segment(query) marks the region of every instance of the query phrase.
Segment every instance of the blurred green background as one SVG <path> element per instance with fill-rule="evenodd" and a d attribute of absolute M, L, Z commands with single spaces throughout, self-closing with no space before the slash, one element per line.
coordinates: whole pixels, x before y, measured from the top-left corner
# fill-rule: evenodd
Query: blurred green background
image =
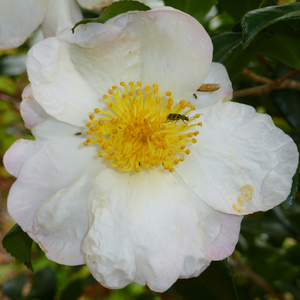
<path fill-rule="evenodd" d="M 0 246 L 0 300 L 37 299 L 45 300 L 60 299 L 134 299 L 138 300 L 181 299 L 222 299 L 226 300 L 235 299 L 247 300 L 252 299 L 279 299 L 287 300 L 300 298 L 300 195 L 297 190 L 298 176 L 295 176 L 293 193 L 286 203 L 265 213 L 256 213 L 244 218 L 239 241 L 235 251 L 228 261 L 237 293 L 233 293 L 229 282 L 231 277 L 224 280 L 215 275 L 223 272 L 227 265 L 215 263 L 198 278 L 189 280 L 180 280 L 169 290 L 162 294 L 152 292 L 147 288 L 132 284 L 121 290 L 108 290 L 94 280 L 86 266 L 70 267 L 56 264 L 46 259 L 43 253 L 35 243 L 32 248 L 32 262 L 34 273 L 12 257 Z M 214 60 L 223 63 L 227 67 L 234 89 L 234 101 L 252 105 L 259 112 L 271 115 L 275 124 L 294 139 L 299 147 L 300 133 L 300 12 L 300 3 L 296 1 L 252 0 L 186 0 L 166 0 L 165 4 L 182 10 L 190 14 L 200 21 L 211 36 L 214 44 Z M 6 200 L 9 190 L 15 179 L 7 173 L 2 163 L 3 155 L 13 142 L 20 138 L 33 139 L 30 131 L 26 129 L 19 112 L 22 90 L 29 83 L 25 67 L 26 54 L 31 46 L 39 39 L 39 28 L 25 44 L 16 49 L 0 50 L 0 241 L 14 224 L 6 209 Z M 83 10 L 85 17 L 90 17 L 100 13 Z M 281 10 L 272 10 L 275 6 Z"/>

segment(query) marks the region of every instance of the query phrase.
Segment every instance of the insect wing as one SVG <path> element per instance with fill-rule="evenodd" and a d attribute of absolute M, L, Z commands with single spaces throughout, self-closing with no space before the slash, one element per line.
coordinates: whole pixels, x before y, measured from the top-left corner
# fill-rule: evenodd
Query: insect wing
<path fill-rule="evenodd" d="M 212 92 L 217 90 L 220 89 L 221 85 L 219 84 L 202 84 L 198 89 L 197 91 L 208 92 Z"/>

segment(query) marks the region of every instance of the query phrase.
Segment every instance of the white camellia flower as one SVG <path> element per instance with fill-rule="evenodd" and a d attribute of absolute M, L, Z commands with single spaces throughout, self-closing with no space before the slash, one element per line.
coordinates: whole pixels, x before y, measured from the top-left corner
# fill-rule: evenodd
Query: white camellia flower
<path fill-rule="evenodd" d="M 213 260 L 222 260 L 232 253 L 237 242 L 243 215 L 270 209 L 287 198 L 298 163 L 298 151 L 292 139 L 275 126 L 268 115 L 256 113 L 251 106 L 228 102 L 232 95 L 231 84 L 224 66 L 212 62 L 212 42 L 202 26 L 193 17 L 165 6 L 146 12 L 132 12 L 119 15 L 102 24 L 92 23 L 78 26 L 73 35 L 69 29 L 56 37 L 46 39 L 34 46 L 28 54 L 27 67 L 31 85 L 24 90 L 21 111 L 26 127 L 32 131 L 36 141 L 22 139 L 14 143 L 4 157 L 5 168 L 18 179 L 12 187 L 8 199 L 8 210 L 17 223 L 37 242 L 50 260 L 67 265 L 87 264 L 94 277 L 104 286 L 110 288 L 121 288 L 134 281 L 158 292 L 166 291 L 178 278 L 197 277 Z M 219 90 L 212 92 L 196 92 L 203 83 L 222 85 Z"/>
<path fill-rule="evenodd" d="M 22 45 L 31 34 L 35 30 L 41 25 L 45 37 L 55 36 L 66 28 L 72 28 L 76 23 L 82 19 L 82 15 L 78 6 L 75 0 L 0 0 L 0 49 L 5 49 L 14 48 Z M 82 7 L 90 9 L 99 9 L 112 3 L 114 1 L 96 0 L 79 0 L 78 2 Z M 162 0 L 144 0 L 143 2 L 151 7 L 163 6 L 164 4 Z"/>

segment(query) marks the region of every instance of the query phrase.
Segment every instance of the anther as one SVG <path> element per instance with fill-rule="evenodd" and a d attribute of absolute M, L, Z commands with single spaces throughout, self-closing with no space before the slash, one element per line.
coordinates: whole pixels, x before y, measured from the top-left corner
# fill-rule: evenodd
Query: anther
<path fill-rule="evenodd" d="M 99 108 L 95 108 L 94 111 L 96 113 L 100 113 L 100 109 Z"/>
<path fill-rule="evenodd" d="M 92 131 L 97 131 L 99 127 L 97 126 L 91 126 L 90 129 Z"/>
<path fill-rule="evenodd" d="M 104 150 L 108 148 L 108 143 L 105 142 L 102 146 L 101 148 Z"/>
<path fill-rule="evenodd" d="M 186 101 L 185 100 L 181 100 L 179 103 L 179 104 L 183 110 L 184 109 L 186 108 L 186 103 L 185 105 Z"/>

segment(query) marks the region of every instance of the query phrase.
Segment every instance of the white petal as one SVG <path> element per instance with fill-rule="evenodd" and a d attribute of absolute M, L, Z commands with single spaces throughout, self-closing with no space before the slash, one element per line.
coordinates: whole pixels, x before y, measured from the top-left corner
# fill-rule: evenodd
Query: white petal
<path fill-rule="evenodd" d="M 29 76 L 32 86 L 33 95 L 48 114 L 56 118 L 77 126 L 82 126 L 96 107 L 106 108 L 107 104 L 101 97 L 114 85 L 119 85 L 120 81 L 126 82 L 139 80 L 138 70 L 140 65 L 139 56 L 139 43 L 131 32 L 122 32 L 111 26 L 95 23 L 91 23 L 77 27 L 74 34 L 68 30 L 56 38 L 48 38 L 34 46 L 28 53 L 27 66 Z"/>
<path fill-rule="evenodd" d="M 182 164 L 176 168 L 179 174 L 187 185 L 204 201 L 212 207 L 220 211 L 235 214 L 248 214 L 257 211 L 265 211 L 274 207 L 286 199 L 290 192 L 292 182 L 292 178 L 296 171 L 298 162 L 298 153 L 296 145 L 291 138 L 274 125 L 270 117 L 264 114 L 257 114 L 251 106 L 228 102 L 209 107 L 201 111 L 201 117 L 203 125 L 197 138 L 198 142 L 191 149 L 191 153 Z"/>
<path fill-rule="evenodd" d="M 198 109 L 202 109 L 208 106 L 229 101 L 232 99 L 232 86 L 226 68 L 222 64 L 218 63 L 212 63 L 210 72 L 207 77 L 204 81 L 204 83 L 211 84 L 220 84 L 221 86 L 219 90 L 212 92 L 201 92 L 195 91 L 196 98 L 194 95 L 189 99 Z"/>
<path fill-rule="evenodd" d="M 180 274 L 184 259 L 193 240 L 197 223 L 197 218 L 194 208 L 184 187 L 179 184 L 171 174 L 166 174 L 165 170 L 144 171 L 140 173 L 122 173 L 112 169 L 108 169 L 99 175 L 94 184 L 91 196 L 90 215 L 91 226 L 88 234 L 84 242 L 83 250 L 86 254 L 87 264 L 93 275 L 101 284 L 109 288 L 121 288 L 133 281 L 142 285 L 146 284 L 154 291 L 162 292 L 169 288 L 177 279 Z"/>
<path fill-rule="evenodd" d="M 0 0 L 0 49 L 5 49 L 17 47 L 24 43 L 25 41 L 30 35 L 41 23 L 44 17 L 46 9 L 47 4 L 47 0 Z"/>
<path fill-rule="evenodd" d="M 179 278 L 185 278 L 196 277 L 200 275 L 212 261 L 221 260 L 231 255 L 234 250 L 235 246 L 238 241 L 240 229 L 240 224 L 243 217 L 220 212 L 212 208 L 201 200 L 182 180 L 178 175 L 177 172 L 172 173 L 178 181 L 183 185 L 189 193 L 190 197 L 197 212 L 198 218 L 197 230 L 196 231 L 195 238 L 185 259 L 184 265 Z"/>
<path fill-rule="evenodd" d="M 42 144 L 40 141 L 36 141 L 30 140 L 20 139 L 13 144 L 5 154 L 3 160 L 6 169 L 12 176 L 18 177 L 21 168 L 24 162 L 41 148 Z M 29 84 L 25 88 L 22 94 L 21 110 L 21 114 L 25 122 L 25 126 L 29 129 L 31 129 L 39 123 L 48 119 L 52 119 L 42 108 L 35 100 L 31 92 L 31 88 Z"/>
<path fill-rule="evenodd" d="M 172 92 L 175 100 L 179 101 L 183 98 L 189 98 L 202 83 L 209 73 L 212 57 L 212 44 L 209 36 L 200 23 L 190 16 L 180 11 L 167 7 L 162 7 L 150 11 L 142 12 L 131 12 L 119 15 L 107 21 L 106 24 L 113 25 L 122 30 L 127 30 L 132 32 L 138 36 L 141 44 L 141 80 L 144 85 L 158 84 L 162 94 L 168 91 Z"/>
<path fill-rule="evenodd" d="M 32 148 L 24 146 L 24 142 L 15 145 L 16 149 L 9 150 L 9 154 L 12 158 L 8 165 L 12 165 L 14 158 L 19 170 L 18 178 L 11 188 L 8 198 L 8 210 L 12 217 L 41 247 L 50 259 L 60 263 L 71 265 L 85 263 L 85 258 L 81 250 L 81 245 L 88 228 L 88 203 L 89 191 L 94 179 L 104 166 L 96 155 L 94 147 L 83 147 L 84 137 L 74 135 L 78 128 L 53 120 L 47 120 L 38 124 L 31 130 L 38 141 L 30 141 Z M 33 148 L 36 143 L 40 148 L 36 151 L 18 156 L 22 151 Z"/>
<path fill-rule="evenodd" d="M 70 30 L 74 25 L 82 19 L 82 15 L 80 10 L 78 6 L 74 0 L 52 0 L 48 2 L 46 13 L 42 25 L 43 33 L 45 37 L 51 37 L 55 36 L 63 31 L 63 30 L 68 29 Z"/>
<path fill-rule="evenodd" d="M 37 103 L 32 94 L 31 87 L 31 85 L 27 85 L 29 86 L 26 86 L 22 94 L 22 100 L 20 108 L 21 114 L 26 126 L 28 129 L 32 129 L 34 127 L 39 123 L 43 121 L 51 118 L 38 103 Z"/>
<path fill-rule="evenodd" d="M 25 161 L 39 150 L 42 145 L 31 140 L 19 139 L 8 149 L 3 158 L 3 162 L 6 169 L 10 174 L 16 177 L 18 177 L 21 168 Z"/>

